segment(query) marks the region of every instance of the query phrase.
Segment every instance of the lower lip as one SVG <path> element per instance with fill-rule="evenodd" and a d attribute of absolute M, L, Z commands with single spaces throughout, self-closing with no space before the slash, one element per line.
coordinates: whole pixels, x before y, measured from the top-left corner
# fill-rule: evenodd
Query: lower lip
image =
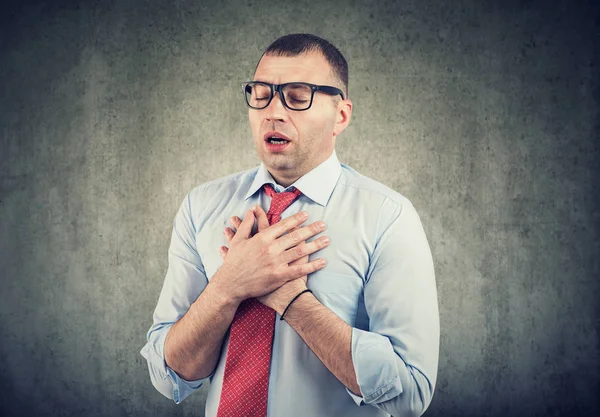
<path fill-rule="evenodd" d="M 280 152 L 284 150 L 290 143 L 291 142 L 282 143 L 284 144 L 275 144 L 268 142 L 270 141 L 265 141 L 266 146 L 269 151 L 274 152 Z"/>

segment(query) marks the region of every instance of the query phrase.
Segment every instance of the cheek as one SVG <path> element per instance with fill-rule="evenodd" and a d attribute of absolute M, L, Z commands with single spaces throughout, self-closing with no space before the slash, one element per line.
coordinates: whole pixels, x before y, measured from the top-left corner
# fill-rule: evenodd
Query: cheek
<path fill-rule="evenodd" d="M 314 137 L 328 137 L 332 135 L 333 129 L 335 125 L 335 121 L 332 114 L 323 114 L 318 117 L 314 117 L 305 124 L 307 127 L 307 133 Z"/>
<path fill-rule="evenodd" d="M 260 121 L 255 114 L 251 113 L 249 113 L 249 123 L 252 134 L 255 138 L 258 133 L 260 125 Z"/>

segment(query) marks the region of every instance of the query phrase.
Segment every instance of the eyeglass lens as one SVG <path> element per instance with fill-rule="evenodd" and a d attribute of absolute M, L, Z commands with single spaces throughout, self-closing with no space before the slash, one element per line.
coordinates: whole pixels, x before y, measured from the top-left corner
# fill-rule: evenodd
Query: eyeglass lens
<path fill-rule="evenodd" d="M 303 84 L 289 84 L 284 86 L 282 90 L 284 98 L 285 104 L 292 109 L 299 110 L 307 109 L 311 105 L 312 88 Z M 257 109 L 263 109 L 269 104 L 272 91 L 271 86 L 258 83 L 250 83 L 245 87 L 246 100 L 250 107 Z"/>

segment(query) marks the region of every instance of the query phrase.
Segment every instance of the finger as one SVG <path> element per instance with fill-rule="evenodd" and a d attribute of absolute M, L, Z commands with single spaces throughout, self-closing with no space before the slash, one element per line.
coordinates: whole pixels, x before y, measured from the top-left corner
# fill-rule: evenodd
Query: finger
<path fill-rule="evenodd" d="M 245 215 L 243 220 L 236 232 L 234 237 L 232 238 L 231 243 L 232 244 L 242 240 L 248 240 L 253 226 L 255 218 L 253 212 L 250 210 L 248 210 Z"/>
<path fill-rule="evenodd" d="M 327 263 L 324 258 L 317 258 L 311 262 L 304 264 L 300 265 L 290 266 L 284 275 L 284 279 L 290 280 L 306 276 L 321 269 L 325 267 Z"/>
<path fill-rule="evenodd" d="M 230 223 L 234 226 L 233 229 L 233 233 L 235 234 L 237 229 L 238 229 L 241 224 L 242 220 L 238 217 L 236 216 L 234 216 L 230 218 Z M 257 232 L 256 224 L 252 226 L 251 236 L 254 236 Z"/>
<path fill-rule="evenodd" d="M 229 227 L 226 227 L 223 232 L 227 241 L 228 244 L 231 245 L 231 242 L 234 236 L 235 236 L 235 232 Z"/>
<path fill-rule="evenodd" d="M 266 214 L 262 207 L 258 205 L 257 204 L 254 208 L 254 212 L 258 222 L 258 232 L 262 232 L 262 231 L 267 229 L 270 225 Z"/>
<path fill-rule="evenodd" d="M 295 260 L 289 263 L 289 266 L 305 264 L 306 263 L 309 261 L 309 255 L 307 255 L 303 257 Z"/>
<path fill-rule="evenodd" d="M 282 261 L 289 264 L 292 262 L 304 257 L 326 247 L 330 244 L 330 239 L 326 236 L 322 236 L 308 243 L 301 243 L 295 246 L 290 248 L 283 253 L 283 257 Z"/>
<path fill-rule="evenodd" d="M 278 239 L 276 245 L 278 251 L 282 252 L 290 248 L 297 246 L 301 243 L 305 241 L 309 238 L 325 230 L 326 226 L 323 221 L 318 221 L 304 227 L 301 227 L 295 230 L 293 229 L 288 233 Z"/>
<path fill-rule="evenodd" d="M 225 246 L 221 246 L 219 249 L 219 253 L 220 255 L 223 259 L 225 258 L 227 254 L 229 249 Z"/>
<path fill-rule="evenodd" d="M 299 226 L 295 226 L 297 227 L 294 227 L 287 232 L 287 233 L 291 233 L 297 230 L 301 229 L 301 227 Z"/>
<path fill-rule="evenodd" d="M 304 211 L 301 211 L 278 222 L 272 225 L 264 232 L 267 239 L 274 240 L 278 238 L 285 233 L 295 227 L 305 222 L 308 218 L 308 213 Z"/>
<path fill-rule="evenodd" d="M 230 222 L 233 227 L 235 234 L 235 230 L 239 229 L 240 226 L 242 221 L 238 216 L 234 216 L 230 218 Z"/>

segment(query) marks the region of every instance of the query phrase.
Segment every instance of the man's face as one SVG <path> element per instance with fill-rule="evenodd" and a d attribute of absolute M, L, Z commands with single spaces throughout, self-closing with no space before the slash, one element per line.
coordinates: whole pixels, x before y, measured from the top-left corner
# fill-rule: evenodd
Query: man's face
<path fill-rule="evenodd" d="M 319 92 L 315 92 L 312 106 L 306 111 L 294 111 L 285 107 L 280 99 L 279 94 L 275 94 L 269 106 L 261 110 L 249 109 L 250 125 L 257 153 L 267 168 L 276 179 L 289 184 L 327 159 L 332 153 L 335 143 L 335 137 L 339 132 L 335 130 L 339 111 L 334 105 L 335 97 Z M 275 84 L 290 82 L 305 82 L 320 85 L 334 85 L 334 79 L 329 64 L 320 53 L 314 52 L 293 57 L 263 56 L 256 70 L 254 80 Z M 269 144 L 267 138 L 277 132 L 291 141 L 282 149 L 277 149 Z"/>

